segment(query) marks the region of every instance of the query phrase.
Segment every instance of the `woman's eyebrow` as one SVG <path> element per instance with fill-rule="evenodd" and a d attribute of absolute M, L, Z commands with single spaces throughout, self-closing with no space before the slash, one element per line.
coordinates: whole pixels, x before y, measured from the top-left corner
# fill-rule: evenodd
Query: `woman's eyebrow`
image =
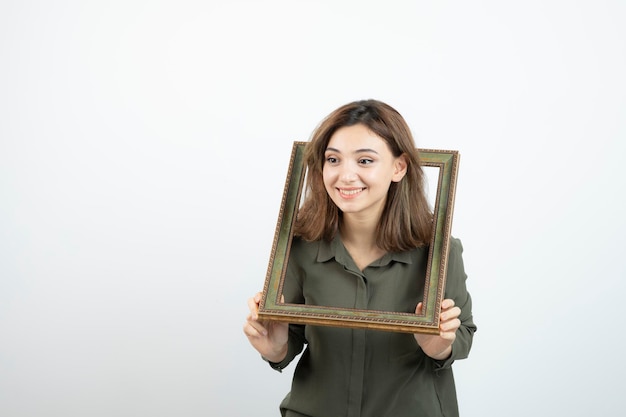
<path fill-rule="evenodd" d="M 354 152 L 355 154 L 362 153 L 373 153 L 378 154 L 378 152 L 373 149 L 369 148 L 361 148 L 363 149 L 358 149 Z"/>
<path fill-rule="evenodd" d="M 358 149 L 353 152 L 354 154 L 365 153 L 373 153 L 378 154 L 378 152 L 373 149 L 369 148 L 361 148 L 363 149 Z M 335 148 L 329 147 L 327 149 L 326 147 L 326 152 L 332 152 L 341 153 L 341 151 Z"/>

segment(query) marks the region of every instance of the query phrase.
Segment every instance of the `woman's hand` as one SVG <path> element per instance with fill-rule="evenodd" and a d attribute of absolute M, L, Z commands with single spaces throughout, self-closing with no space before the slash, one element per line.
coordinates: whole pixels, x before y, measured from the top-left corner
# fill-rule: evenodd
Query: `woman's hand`
<path fill-rule="evenodd" d="M 452 349 L 452 345 L 456 337 L 456 332 L 461 324 L 459 317 L 461 313 L 460 308 L 455 306 L 454 300 L 450 299 L 446 299 L 442 301 L 441 307 L 440 322 L 439 327 L 440 331 L 439 335 L 419 334 L 414 334 L 415 339 L 426 355 L 436 360 L 442 360 L 446 359 L 450 356 Z M 422 314 L 422 304 L 420 301 L 416 308 L 416 314 Z"/>
<path fill-rule="evenodd" d="M 262 294 L 258 293 L 248 300 L 248 305 L 250 312 L 243 327 L 244 334 L 247 336 L 249 341 L 252 345 L 266 360 L 276 363 L 281 362 L 287 354 L 288 344 L 288 334 L 289 324 L 276 321 L 260 321 L 258 315 L 258 309 Z"/>

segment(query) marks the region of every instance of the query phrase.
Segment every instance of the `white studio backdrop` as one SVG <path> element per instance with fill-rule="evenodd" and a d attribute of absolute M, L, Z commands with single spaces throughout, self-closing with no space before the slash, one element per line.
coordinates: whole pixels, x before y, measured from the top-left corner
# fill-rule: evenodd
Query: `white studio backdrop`
<path fill-rule="evenodd" d="M 626 3 L 619 1 L 238 1 L 6 1 L 0 2 L 0 414 L 4 417 L 59 416 L 272 416 L 289 387 L 291 369 L 278 374 L 261 361 L 242 333 L 247 299 L 263 285 L 292 142 L 307 139 L 319 121 L 337 106 L 356 99 L 375 98 L 388 102 L 406 117 L 420 147 L 460 150 L 461 158 L 453 231 L 462 241 L 478 330 L 470 359 L 454 364 L 462 416 L 558 416 L 621 415 L 625 363 L 621 350 L 626 270 L 623 259 L 626 115 Z"/>

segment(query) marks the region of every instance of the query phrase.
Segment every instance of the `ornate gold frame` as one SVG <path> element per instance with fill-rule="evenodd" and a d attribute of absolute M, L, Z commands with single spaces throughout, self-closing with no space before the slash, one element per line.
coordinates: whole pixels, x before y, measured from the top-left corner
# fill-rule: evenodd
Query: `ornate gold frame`
<path fill-rule="evenodd" d="M 306 170 L 303 159 L 306 142 L 294 141 L 293 146 L 266 277 L 259 309 L 259 317 L 263 320 L 275 320 L 293 323 L 355 328 L 365 328 L 401 332 L 438 334 L 440 307 L 444 292 L 455 195 L 459 161 L 459 151 L 418 149 L 423 166 L 440 168 L 436 197 L 434 204 L 434 232 L 430 243 L 424 293 L 423 310 L 421 315 L 395 312 L 339 308 L 334 307 L 281 303 L 281 291 L 285 276 L 293 234 L 292 229 L 301 200 Z"/>

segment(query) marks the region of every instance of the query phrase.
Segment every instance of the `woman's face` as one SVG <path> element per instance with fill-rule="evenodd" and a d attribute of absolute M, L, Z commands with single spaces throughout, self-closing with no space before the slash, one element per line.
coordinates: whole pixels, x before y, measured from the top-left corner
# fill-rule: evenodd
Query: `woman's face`
<path fill-rule="evenodd" d="M 326 190 L 333 201 L 345 215 L 356 215 L 371 219 L 378 220 L 382 212 L 390 185 L 392 181 L 400 181 L 406 173 L 406 164 L 404 156 L 394 157 L 385 141 L 361 124 L 339 128 L 332 136 L 325 152 L 325 160 L 323 168 L 323 178 Z"/>

